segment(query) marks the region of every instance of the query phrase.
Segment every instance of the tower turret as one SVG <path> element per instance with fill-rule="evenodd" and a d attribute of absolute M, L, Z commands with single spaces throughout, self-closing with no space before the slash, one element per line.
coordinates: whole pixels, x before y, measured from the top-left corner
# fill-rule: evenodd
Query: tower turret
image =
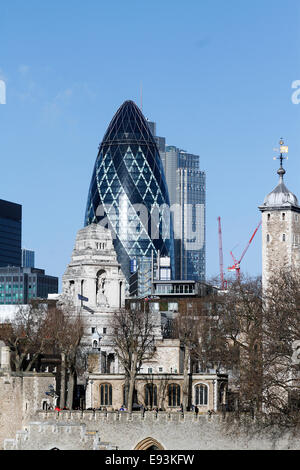
<path fill-rule="evenodd" d="M 297 197 L 285 186 L 283 178 L 286 172 L 283 166 L 283 161 L 286 157 L 288 149 L 281 138 L 280 143 L 280 154 L 278 158 L 280 161 L 280 167 L 277 172 L 279 176 L 279 181 L 276 187 L 265 198 L 263 204 L 258 208 L 262 213 L 262 276 L 263 288 L 266 284 L 271 275 L 275 275 L 281 268 L 288 267 L 299 267 L 300 259 L 300 208 Z"/>

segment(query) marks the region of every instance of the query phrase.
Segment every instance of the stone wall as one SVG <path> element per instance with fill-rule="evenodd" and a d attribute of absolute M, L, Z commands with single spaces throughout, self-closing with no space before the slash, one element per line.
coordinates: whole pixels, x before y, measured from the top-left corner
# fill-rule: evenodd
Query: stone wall
<path fill-rule="evenodd" d="M 55 378 L 53 374 L 28 372 L 29 373 L 0 373 L 0 449 L 3 449 L 3 442 L 5 438 L 15 438 L 17 431 L 23 428 L 24 424 L 28 422 L 37 411 L 42 409 L 44 401 L 53 406 L 53 399 L 47 396 L 45 392 L 48 391 L 49 384 L 55 387 Z"/>
<path fill-rule="evenodd" d="M 300 449 L 299 435 L 295 435 L 290 431 L 284 431 L 279 428 L 265 426 L 260 422 L 245 417 L 236 422 L 231 414 L 225 417 L 219 414 L 210 416 L 204 415 L 196 416 L 192 413 L 187 413 L 183 416 L 179 413 L 162 413 L 146 412 L 144 416 L 139 412 L 134 413 L 130 416 L 127 412 L 115 413 L 105 413 L 88 411 L 80 412 L 37 412 L 35 423 L 30 424 L 25 436 L 19 433 L 15 440 L 9 440 L 5 442 L 5 449 L 48 449 L 53 447 L 82 450 L 88 447 L 85 440 L 86 436 L 98 436 L 98 444 L 102 443 L 107 449 L 132 450 L 140 447 L 141 443 L 154 441 L 158 443 L 160 447 L 166 450 L 259 450 Z"/>
<path fill-rule="evenodd" d="M 44 422 L 32 422 L 22 431 L 17 431 L 15 439 L 5 439 L 4 450 L 51 450 L 55 448 L 62 450 L 109 450 L 116 449 L 108 443 L 101 441 L 98 431 L 88 431 L 84 424 L 76 423 Z"/>

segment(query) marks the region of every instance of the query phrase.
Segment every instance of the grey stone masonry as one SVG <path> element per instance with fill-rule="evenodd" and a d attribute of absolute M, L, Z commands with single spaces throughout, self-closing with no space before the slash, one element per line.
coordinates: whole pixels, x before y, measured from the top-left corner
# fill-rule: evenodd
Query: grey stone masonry
<path fill-rule="evenodd" d="M 140 443 L 148 439 L 154 439 L 164 450 L 206 450 L 210 449 L 219 450 L 277 450 L 300 449 L 299 435 L 293 433 L 289 430 L 275 427 L 265 426 L 263 421 L 253 420 L 247 416 L 242 416 L 236 420 L 231 413 L 224 417 L 220 414 L 197 416 L 193 413 L 182 413 L 148 412 L 143 413 L 137 412 L 130 414 L 125 412 L 75 411 L 66 411 L 62 412 L 39 412 L 35 415 L 37 421 L 28 425 L 26 430 L 18 434 L 15 440 L 5 440 L 5 449 L 48 449 L 54 447 L 61 449 L 72 449 L 83 450 L 88 448 L 100 446 L 113 449 L 126 450 L 136 449 Z"/>

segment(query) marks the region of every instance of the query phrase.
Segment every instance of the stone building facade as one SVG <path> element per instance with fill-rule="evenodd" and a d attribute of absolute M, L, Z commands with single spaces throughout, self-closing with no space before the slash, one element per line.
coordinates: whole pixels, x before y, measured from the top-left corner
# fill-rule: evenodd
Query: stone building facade
<path fill-rule="evenodd" d="M 276 275 L 281 268 L 288 267 L 300 267 L 300 207 L 296 196 L 288 190 L 284 183 L 283 179 L 285 172 L 282 166 L 282 158 L 281 163 L 278 173 L 279 177 L 279 182 L 273 191 L 266 196 L 263 203 L 259 208 L 262 214 L 262 278 L 263 288 L 267 287 L 268 281 L 272 275 Z"/>
<path fill-rule="evenodd" d="M 78 231 L 71 259 L 62 280 L 62 294 L 67 298 L 77 307 L 85 307 L 90 313 L 110 311 L 124 306 L 125 298 L 125 278 L 123 274 L 114 249 L 111 231 L 106 229 L 98 224 L 92 224 Z M 83 300 L 79 296 L 84 297 L 88 300 Z"/>
<path fill-rule="evenodd" d="M 88 352 L 88 365 L 84 380 L 86 383 L 85 408 L 105 408 L 111 410 L 118 410 L 125 403 L 124 392 L 125 375 L 113 345 L 113 325 L 112 321 L 114 313 L 125 306 L 125 280 L 113 246 L 111 231 L 97 224 L 91 224 L 80 230 L 77 235 L 71 260 L 63 277 L 62 292 L 59 302 L 69 302 L 75 306 L 74 314 L 82 317 L 85 326 L 83 342 Z M 183 400 L 183 356 L 184 352 L 179 340 L 167 338 L 163 333 L 164 318 L 156 300 L 134 299 L 132 302 L 126 301 L 126 308 L 145 308 L 150 312 L 155 343 L 155 355 L 149 360 L 144 362 L 137 376 L 134 398 L 134 405 L 142 405 L 148 408 L 179 409 Z M 190 405 L 197 405 L 200 411 L 206 412 L 210 409 L 217 410 L 223 402 L 221 397 L 225 390 L 226 376 L 213 370 L 200 373 L 189 374 Z M 168 312 L 173 317 L 177 311 Z M 174 309 L 174 298 L 171 303 Z"/>
<path fill-rule="evenodd" d="M 37 411 L 51 407 L 54 409 L 56 399 L 45 393 L 49 390 L 49 386 L 55 388 L 55 375 L 51 373 L 21 372 L 12 372 L 10 369 L 10 357 L 9 348 L 0 343 L 0 449 L 3 448 L 4 439 L 15 438 L 17 431 L 23 428 L 26 423 L 34 416 Z"/>

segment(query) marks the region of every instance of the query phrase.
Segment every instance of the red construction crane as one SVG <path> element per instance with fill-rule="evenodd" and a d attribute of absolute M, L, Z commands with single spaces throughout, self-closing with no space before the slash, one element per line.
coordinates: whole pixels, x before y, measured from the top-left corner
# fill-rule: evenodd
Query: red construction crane
<path fill-rule="evenodd" d="M 231 271 L 235 270 L 236 271 L 237 281 L 240 281 L 240 264 L 250 245 L 253 239 L 261 224 L 261 221 L 260 221 L 254 232 L 251 237 L 241 256 L 239 261 L 236 260 L 232 252 L 232 250 L 230 253 L 233 259 L 234 263 L 234 265 L 227 268 Z"/>
<path fill-rule="evenodd" d="M 224 279 L 223 264 L 223 258 L 222 239 L 221 222 L 221 218 L 219 217 L 217 218 L 218 222 L 219 242 L 219 257 L 220 273 L 221 285 L 221 289 L 223 290 L 227 288 L 227 283 Z"/>

